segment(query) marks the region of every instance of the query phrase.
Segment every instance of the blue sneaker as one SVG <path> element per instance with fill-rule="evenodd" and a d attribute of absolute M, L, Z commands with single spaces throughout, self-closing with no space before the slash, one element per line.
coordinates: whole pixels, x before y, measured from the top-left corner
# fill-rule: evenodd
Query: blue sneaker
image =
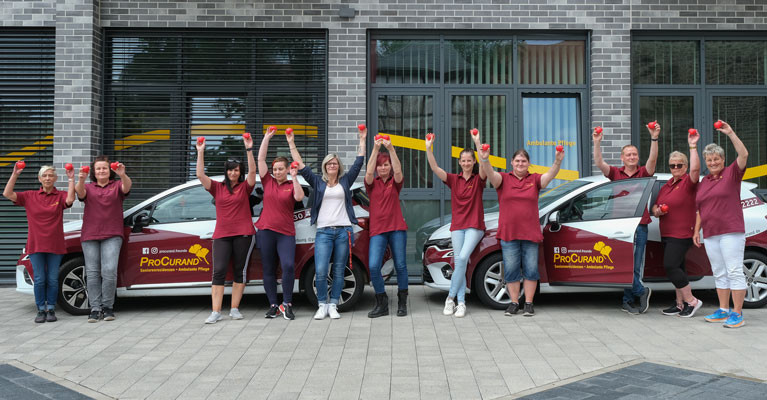
<path fill-rule="evenodd" d="M 737 328 L 742 327 L 745 323 L 742 314 L 732 311 L 724 324 L 724 327 L 729 328 Z"/>
<path fill-rule="evenodd" d="M 722 322 L 726 320 L 727 320 L 730 315 L 730 310 L 727 310 L 720 308 L 718 310 L 711 314 L 704 317 L 704 319 L 708 322 Z"/>

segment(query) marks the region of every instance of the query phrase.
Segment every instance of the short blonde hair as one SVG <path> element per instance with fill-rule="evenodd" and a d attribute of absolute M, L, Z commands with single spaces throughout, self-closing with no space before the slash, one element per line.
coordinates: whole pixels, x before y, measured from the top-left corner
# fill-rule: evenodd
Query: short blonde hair
<path fill-rule="evenodd" d="M 54 175 L 58 175 L 56 173 L 56 169 L 54 166 L 48 165 L 42 165 L 38 173 L 38 177 L 41 178 L 46 171 L 51 170 L 53 171 Z"/>
<path fill-rule="evenodd" d="M 341 177 L 345 173 L 343 164 L 337 154 L 331 153 L 324 158 L 321 164 L 321 168 L 322 176 L 323 181 L 328 182 L 329 180 L 329 176 L 326 170 L 326 164 L 334 159 L 337 161 L 339 166 L 337 179 Z"/>
<path fill-rule="evenodd" d="M 672 158 L 673 159 L 680 159 L 684 161 L 682 162 L 686 165 L 689 163 L 688 158 L 685 154 L 678 151 L 673 151 L 673 152 L 669 154 L 669 164 Z"/>
<path fill-rule="evenodd" d="M 716 143 L 712 143 L 707 145 L 704 149 L 702 154 L 704 159 L 704 161 L 706 157 L 710 155 L 717 155 L 720 157 L 724 159 L 725 157 L 725 153 L 723 148 Z"/>

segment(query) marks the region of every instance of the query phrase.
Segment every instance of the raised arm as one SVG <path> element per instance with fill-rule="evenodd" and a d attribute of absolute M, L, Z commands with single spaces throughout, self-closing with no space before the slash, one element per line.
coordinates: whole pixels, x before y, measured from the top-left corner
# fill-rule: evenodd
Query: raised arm
<path fill-rule="evenodd" d="M 403 181 L 404 177 L 403 175 L 401 163 L 398 157 L 395 149 L 390 140 L 383 140 L 383 144 L 387 149 L 390 156 L 391 162 L 394 181 L 399 184 Z"/>
<path fill-rule="evenodd" d="M 688 144 L 690 149 L 689 164 L 689 178 L 693 183 L 698 183 L 700 175 L 701 165 L 699 155 L 697 149 L 697 143 L 700 137 L 700 134 L 696 132 L 694 135 L 688 136 Z"/>
<path fill-rule="evenodd" d="M 115 170 L 116 174 L 120 177 L 121 183 L 121 188 L 123 193 L 125 194 L 129 193 L 132 186 L 132 181 L 128 175 L 127 176 L 125 165 L 119 162 L 117 170 Z"/>
<path fill-rule="evenodd" d="M 490 164 L 489 159 L 490 150 L 483 150 L 479 146 L 477 150 L 479 157 L 480 171 L 484 172 L 485 176 L 487 176 L 492 185 L 496 189 L 501 186 L 502 180 L 502 175 L 493 169 L 492 165 Z"/>
<path fill-rule="evenodd" d="M 74 169 L 65 171 L 68 179 L 68 185 L 66 201 L 66 206 L 71 207 L 74 202 L 75 198 L 75 184 L 74 173 L 75 175 Z"/>
<path fill-rule="evenodd" d="M 297 168 L 289 168 L 289 172 L 292 177 L 292 181 L 294 192 L 294 201 L 299 202 L 303 200 L 305 196 L 302 186 L 297 178 L 298 170 Z"/>
<path fill-rule="evenodd" d="M 248 172 L 246 178 L 247 184 L 252 187 L 256 185 L 256 179 L 257 167 L 255 159 L 253 155 L 253 140 L 251 134 L 246 134 L 248 135 L 243 135 L 243 143 L 246 151 L 246 155 L 248 162 Z"/>
<path fill-rule="evenodd" d="M 656 123 L 654 129 L 650 129 L 649 126 L 647 128 L 651 136 L 650 149 L 650 153 L 646 162 L 645 167 L 649 175 L 654 175 L 657 163 L 658 151 L 658 140 L 660 133 L 661 129 L 660 124 Z"/>
<path fill-rule="evenodd" d="M 258 164 L 258 171 L 259 175 L 262 179 L 269 173 L 268 169 L 268 165 L 266 159 L 268 151 L 269 141 L 273 137 L 277 127 L 269 126 L 267 130 L 263 137 L 259 148 L 257 164 Z"/>
<path fill-rule="evenodd" d="M 603 138 L 603 134 L 601 131 L 601 127 L 596 127 L 593 132 L 592 136 L 594 144 L 593 155 L 595 164 L 603 174 L 604 176 L 608 176 L 610 172 L 610 166 L 603 160 L 601 150 L 601 142 Z"/>
<path fill-rule="evenodd" d="M 305 166 L 298 150 L 295 144 L 294 139 L 294 135 L 286 132 L 285 136 L 288 143 L 291 155 L 293 161 L 298 162 L 298 169 L 300 170 L 304 168 Z"/>
<path fill-rule="evenodd" d="M 737 160 L 738 166 L 742 171 L 746 168 L 748 156 L 748 151 L 745 146 L 735 133 L 727 122 L 723 122 L 722 128 L 716 129 L 728 136 L 734 147 L 738 155 Z"/>
<path fill-rule="evenodd" d="M 22 169 L 18 169 L 15 165 L 13 171 L 4 189 L 3 196 L 11 201 L 15 203 L 17 199 L 17 196 L 14 190 L 15 184 L 18 178 L 22 171 Z"/>
<path fill-rule="evenodd" d="M 545 188 L 556 176 L 560 169 L 562 160 L 564 159 L 564 151 L 556 151 L 555 160 L 553 164 L 548 171 L 541 176 L 541 189 Z"/>
<path fill-rule="evenodd" d="M 203 186 L 206 190 L 210 190 L 211 185 L 211 181 L 209 177 L 205 174 L 204 165 L 204 156 L 205 142 L 196 144 L 197 154 L 196 173 L 197 177 L 201 182 Z"/>
<path fill-rule="evenodd" d="M 375 172 L 376 166 L 376 160 L 378 156 L 380 147 L 382 145 L 383 139 L 379 139 L 375 140 L 367 165 L 364 180 L 365 178 L 365 183 L 369 185 L 373 183 L 374 179 Z"/>
<path fill-rule="evenodd" d="M 78 198 L 81 202 L 86 198 L 85 181 L 88 175 L 85 171 L 81 168 L 78 174 L 78 178 L 77 182 L 75 186 L 75 192 Z"/>
<path fill-rule="evenodd" d="M 470 137 L 471 137 L 474 144 L 478 155 L 480 150 L 482 146 L 480 139 L 480 135 L 479 131 L 475 129 L 477 133 L 476 135 L 470 133 Z M 489 176 L 487 173 L 484 168 L 480 167 L 479 170 L 479 174 L 480 178 L 484 180 Z M 488 156 L 483 157 L 489 159 L 489 149 L 488 152 Z"/>
<path fill-rule="evenodd" d="M 447 173 L 443 169 L 439 167 L 433 154 L 432 145 L 436 139 L 436 135 L 432 136 L 427 135 L 427 138 L 425 142 L 427 157 L 428 162 L 430 167 L 440 180 L 444 182 L 447 180 Z"/>

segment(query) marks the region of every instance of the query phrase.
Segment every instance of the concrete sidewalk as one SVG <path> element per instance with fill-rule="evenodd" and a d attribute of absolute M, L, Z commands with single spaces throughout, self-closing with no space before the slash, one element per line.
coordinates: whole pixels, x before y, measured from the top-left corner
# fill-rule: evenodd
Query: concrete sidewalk
<path fill-rule="evenodd" d="M 697 293 L 706 304 L 694 319 L 663 316 L 658 311 L 671 303 L 673 293 L 654 294 L 648 314 L 633 317 L 619 310 L 620 294 L 568 295 L 541 295 L 536 300 L 536 317 L 505 317 L 502 311 L 490 310 L 470 298 L 467 317 L 460 319 L 441 315 L 445 293 L 420 286 L 410 286 L 410 314 L 406 317 L 366 318 L 374 302 L 370 287 L 355 311 L 342 314 L 341 320 L 312 321 L 313 309 L 299 296 L 294 321 L 264 319 L 266 296 L 246 296 L 241 309 L 246 318 L 240 322 L 226 319 L 214 325 L 203 325 L 210 308 L 208 297 L 132 299 L 117 302 L 117 321 L 88 324 L 85 316 L 75 317 L 59 312 L 59 323 L 34 324 L 34 298 L 14 292 L 13 288 L 0 288 L 0 362 L 15 362 L 63 381 L 91 397 L 136 398 L 268 398 L 272 399 L 409 398 L 499 398 L 525 395 L 642 360 L 761 382 L 767 381 L 767 365 L 762 358 L 767 351 L 767 309 L 745 310 L 746 327 L 734 330 L 703 322 L 702 315 L 713 310 L 714 292 Z M 396 302 L 396 287 L 387 287 L 393 306 Z"/>

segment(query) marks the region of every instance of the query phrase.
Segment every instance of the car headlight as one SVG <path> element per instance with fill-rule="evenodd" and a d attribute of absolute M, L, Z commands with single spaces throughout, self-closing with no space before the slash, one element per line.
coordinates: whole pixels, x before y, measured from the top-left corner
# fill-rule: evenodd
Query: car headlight
<path fill-rule="evenodd" d="M 427 241 L 424 245 L 424 249 L 429 248 L 427 247 L 435 246 L 440 249 L 443 250 L 448 249 L 452 249 L 452 242 L 451 238 L 445 238 L 443 239 L 439 239 L 431 240 Z"/>

